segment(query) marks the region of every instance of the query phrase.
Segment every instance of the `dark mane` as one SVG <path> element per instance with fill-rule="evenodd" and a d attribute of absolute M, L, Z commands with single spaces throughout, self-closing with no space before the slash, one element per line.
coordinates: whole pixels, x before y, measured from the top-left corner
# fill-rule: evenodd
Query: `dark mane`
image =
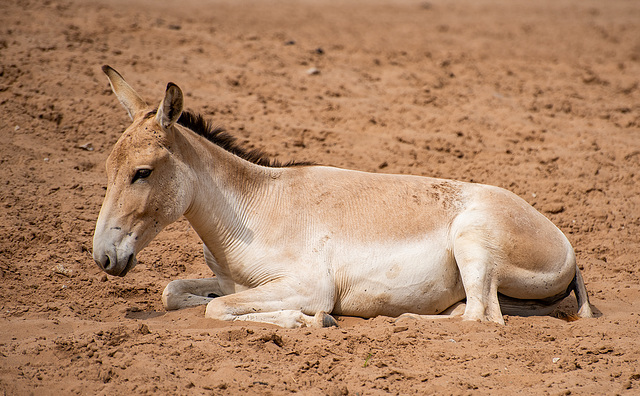
<path fill-rule="evenodd" d="M 223 128 L 215 127 L 201 115 L 188 111 L 183 111 L 177 123 L 191 130 L 197 134 L 204 137 L 211 142 L 231 153 L 239 157 L 258 165 L 270 167 L 286 167 L 312 165 L 312 163 L 291 161 L 283 164 L 276 160 L 268 158 L 261 150 L 257 149 L 248 151 L 239 146 L 235 137 L 226 132 Z"/>

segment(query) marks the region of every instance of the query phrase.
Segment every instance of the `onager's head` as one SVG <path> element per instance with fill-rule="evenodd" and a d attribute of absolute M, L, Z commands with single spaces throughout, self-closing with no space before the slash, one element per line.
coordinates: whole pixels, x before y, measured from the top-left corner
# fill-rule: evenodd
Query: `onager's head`
<path fill-rule="evenodd" d="M 180 141 L 176 139 L 175 123 L 181 115 L 183 104 L 183 94 L 175 84 L 169 83 L 164 98 L 157 110 L 150 108 L 113 68 L 104 65 L 103 70 L 108 76 L 112 89 L 133 121 L 117 142 L 106 163 L 108 182 L 106 195 L 97 221 L 93 242 L 93 258 L 107 274 L 123 276 L 136 265 L 136 256 L 162 229 L 185 213 L 191 201 L 192 194 L 189 169 L 183 161 Z"/>

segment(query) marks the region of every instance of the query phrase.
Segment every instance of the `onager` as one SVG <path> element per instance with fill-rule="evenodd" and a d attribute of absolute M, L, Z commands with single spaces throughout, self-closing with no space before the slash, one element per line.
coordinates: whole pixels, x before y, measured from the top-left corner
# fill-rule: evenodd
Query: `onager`
<path fill-rule="evenodd" d="M 548 315 L 571 291 L 575 292 L 580 318 L 593 316 L 584 282 L 568 239 L 553 223 L 516 195 L 498 187 L 425 177 L 371 173 L 305 164 L 276 164 L 239 148 L 227 133 L 210 127 L 201 117 L 183 110 L 183 94 L 178 86 L 170 82 L 158 108 L 149 107 L 113 68 L 104 66 L 111 88 L 134 122 L 121 135 L 106 163 L 109 186 L 97 221 L 93 243 L 93 258 L 106 273 L 124 277 L 136 264 L 136 256 L 166 226 L 184 215 L 203 242 L 204 257 L 214 276 L 206 279 L 176 280 L 169 283 L 161 296 L 167 310 L 206 304 L 207 318 L 264 322 L 288 327 L 337 325 L 331 314 L 365 317 L 405 315 L 431 319 L 461 314 L 463 319 L 504 323 L 503 315 Z"/>

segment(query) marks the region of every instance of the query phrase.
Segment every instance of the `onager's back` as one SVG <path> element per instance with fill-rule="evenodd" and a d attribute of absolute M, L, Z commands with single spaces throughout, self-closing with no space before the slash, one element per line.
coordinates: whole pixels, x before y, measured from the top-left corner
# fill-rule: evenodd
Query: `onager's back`
<path fill-rule="evenodd" d="M 461 314 L 464 319 L 504 323 L 502 314 L 547 314 L 574 289 L 581 317 L 592 316 L 587 294 L 571 245 L 560 230 L 518 196 L 497 187 L 413 176 L 376 174 L 319 166 L 275 166 L 239 150 L 228 137 L 193 123 L 193 114 L 182 115 L 183 97 L 179 87 L 170 83 L 158 109 L 149 108 L 113 68 L 104 67 L 113 89 L 134 122 L 121 137 L 107 162 L 108 188 L 94 236 L 94 259 L 107 273 L 123 276 L 136 265 L 135 256 L 166 226 L 184 214 L 203 241 L 205 258 L 215 278 L 171 281 L 162 296 L 168 310 L 207 303 L 206 316 L 224 320 L 250 320 L 277 324 L 286 327 L 336 325 L 329 313 L 367 317 L 379 315 L 437 318 Z"/>

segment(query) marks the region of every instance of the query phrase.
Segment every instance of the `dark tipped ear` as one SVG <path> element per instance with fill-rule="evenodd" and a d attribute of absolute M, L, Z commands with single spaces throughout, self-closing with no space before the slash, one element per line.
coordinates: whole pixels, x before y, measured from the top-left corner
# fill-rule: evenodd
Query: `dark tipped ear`
<path fill-rule="evenodd" d="M 120 102 L 126 109 L 132 121 L 136 115 L 147 107 L 146 103 L 141 98 L 126 82 L 122 76 L 114 69 L 107 65 L 103 65 L 102 70 L 107 76 L 109 80 L 112 90 L 115 94 Z"/>
<path fill-rule="evenodd" d="M 168 129 L 176 123 L 182 113 L 183 107 L 183 95 L 181 90 L 175 83 L 168 83 L 165 96 L 159 107 L 156 115 L 156 119 L 163 129 Z"/>

